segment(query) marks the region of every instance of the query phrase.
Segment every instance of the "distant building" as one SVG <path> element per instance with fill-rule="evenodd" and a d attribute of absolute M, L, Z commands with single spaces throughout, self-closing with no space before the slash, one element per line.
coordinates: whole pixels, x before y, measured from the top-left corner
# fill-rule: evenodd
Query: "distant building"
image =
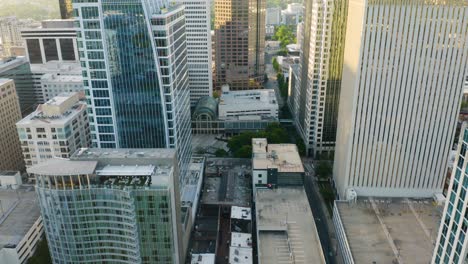
<path fill-rule="evenodd" d="M 348 6 L 348 1 L 327 1 L 305 0 L 305 21 L 297 26 L 297 44 L 288 45 L 289 55 L 300 54 L 300 64 L 295 76 L 295 85 L 290 87 L 290 94 L 288 102 L 296 129 L 305 143 L 309 155 L 313 156 L 333 153 L 335 146 L 336 133 L 339 105 L 345 41 Z"/>
<path fill-rule="evenodd" d="M 78 93 L 64 93 L 51 99 L 44 104 L 39 105 L 36 111 L 27 116 L 16 124 L 22 148 L 24 158 L 27 168 L 55 157 L 62 158 L 69 158 L 77 149 L 90 147 L 91 143 L 91 138 L 86 103 L 81 101 Z"/>
<path fill-rule="evenodd" d="M 0 79 L 0 171 L 24 171 L 24 162 L 21 153 L 20 141 L 16 132 L 15 125 L 21 118 L 21 114 L 14 82 L 10 79 Z"/>
<path fill-rule="evenodd" d="M 37 97 L 34 89 L 32 72 L 29 63 L 25 57 L 13 57 L 0 60 L 0 78 L 13 79 L 18 97 L 21 111 L 22 115 L 24 116 L 32 112 L 35 108 L 39 102 L 40 98 Z"/>
<path fill-rule="evenodd" d="M 223 85 L 228 84 L 232 90 L 239 90 L 256 89 L 261 88 L 264 78 L 265 67 L 264 54 L 265 28 L 265 22 L 266 0 L 235 0 L 214 0 L 215 4 L 216 70 L 216 85 L 218 89 Z"/>
<path fill-rule="evenodd" d="M 241 91 L 230 91 L 230 88 L 227 84 L 222 87 L 222 93 L 220 99 L 218 113 L 220 119 L 232 117 L 246 117 L 250 116 L 263 117 L 261 116 L 268 117 L 278 118 L 278 110 L 279 108 L 274 89 L 264 89 Z"/>
<path fill-rule="evenodd" d="M 267 8 L 266 11 L 266 19 L 265 24 L 268 25 L 279 25 L 281 22 L 282 17 L 281 16 L 281 10 L 279 7 L 276 7 L 272 8 Z"/>
<path fill-rule="evenodd" d="M 256 228 L 258 264 L 304 263 L 325 264 L 325 259 L 308 199 L 303 187 L 282 187 L 273 189 L 262 188 L 254 191 L 256 215 Z"/>
<path fill-rule="evenodd" d="M 270 38 L 274 36 L 275 32 L 275 26 L 271 25 L 266 25 L 265 28 L 265 35 L 266 37 L 270 37 Z"/>
<path fill-rule="evenodd" d="M 0 53 L 0 59 L 3 57 L 10 57 L 15 55 L 10 52 L 23 46 L 23 40 L 20 33 L 23 28 L 38 27 L 37 22 L 31 19 L 17 19 L 14 15 L 9 17 L 0 17 L 0 45 L 2 48 L 2 53 Z"/>
<path fill-rule="evenodd" d="M 80 63 L 76 61 L 67 62 L 63 61 L 50 61 L 43 64 L 32 64 L 31 69 L 33 80 L 34 94 L 38 103 L 43 103 L 62 92 L 84 92 L 83 78 Z"/>
<path fill-rule="evenodd" d="M 333 175 L 336 188 L 340 197 L 344 200 L 348 189 L 354 189 L 359 196 L 414 197 L 430 197 L 442 191 L 447 167 L 447 161 L 453 141 L 468 65 L 468 31 L 457 31 L 467 26 L 468 16 L 468 1 L 451 0 L 442 2 L 426 1 L 416 1 L 395 3 L 387 1 L 380 2 L 361 0 L 349 1 L 343 69 L 341 84 Z M 417 19 L 413 20 L 401 19 L 415 10 L 432 10 L 427 15 L 431 23 Z M 400 14 L 394 18 L 399 21 L 400 27 L 394 27 L 394 21 L 379 22 L 378 18 L 391 17 L 391 14 Z M 425 45 L 421 45 L 421 39 L 426 39 Z M 412 34 L 414 29 L 421 33 Z M 326 131 L 324 126 L 320 132 Z"/>
<path fill-rule="evenodd" d="M 188 76 L 190 93 L 190 103 L 192 107 L 195 106 L 199 99 L 204 96 L 212 96 L 213 92 L 212 49 L 211 22 L 211 0 L 178 0 L 174 1 L 184 5 L 186 29 L 187 61 Z"/>
<path fill-rule="evenodd" d="M 42 238 L 44 232 L 43 223 L 40 213 L 40 209 L 38 205 L 36 191 L 31 187 L 22 187 L 15 190 L 2 190 L 0 187 L 1 214 L 0 237 L 0 262 L 7 264 L 21 264 L 26 263 L 29 258 L 33 256 L 39 242 Z"/>
<path fill-rule="evenodd" d="M 53 263 L 106 262 L 139 263 L 145 264 L 162 263 L 183 263 L 185 259 L 182 246 L 181 213 L 178 170 L 176 151 L 172 149 L 81 149 L 69 159 L 52 159 L 29 168 L 28 172 L 36 177 L 36 190 Z"/>
<path fill-rule="evenodd" d="M 430 263 L 435 241 L 437 235 L 436 231 L 441 220 L 439 207 L 430 199 L 385 199 L 359 198 L 355 196 L 347 201 L 336 201 L 333 210 L 333 222 L 336 232 L 338 243 L 339 256 L 341 256 L 341 263 L 347 264 L 370 263 L 401 263 L 424 264 Z"/>
<path fill-rule="evenodd" d="M 286 79 L 289 78 L 289 74 L 290 68 L 292 65 L 299 65 L 300 61 L 300 57 L 298 56 L 277 56 L 276 58 L 278 63 L 280 66 L 283 75 Z"/>
<path fill-rule="evenodd" d="M 73 19 L 56 19 L 52 20 L 45 20 L 41 22 L 41 27 L 30 29 L 21 29 L 21 37 L 24 39 L 28 61 L 32 64 L 44 64 L 49 61 L 78 61 L 78 49 L 76 40 L 77 35 Z"/>
<path fill-rule="evenodd" d="M 253 186 L 257 187 L 276 186 L 302 186 L 304 183 L 305 172 L 296 144 L 268 144 L 267 139 L 265 138 L 254 138 L 252 141 L 252 176 Z"/>
<path fill-rule="evenodd" d="M 446 196 L 447 198 L 443 212 L 442 220 L 438 231 L 438 235 L 432 259 L 433 264 L 451 263 L 456 264 L 466 263 L 468 260 L 468 240 L 466 237 L 468 226 L 468 212 L 467 208 L 468 198 L 466 194 L 468 186 L 468 174 L 466 171 L 468 167 L 468 155 L 467 151 L 468 147 L 468 124 L 464 123 L 460 132 L 458 148 L 455 158 L 449 188 Z"/>
<path fill-rule="evenodd" d="M 286 9 L 281 11 L 281 22 L 282 24 L 291 25 L 295 25 L 301 22 L 303 14 L 304 14 L 304 7 L 302 4 L 298 3 L 292 3 L 288 5 Z"/>
<path fill-rule="evenodd" d="M 66 75 L 54 73 L 46 73 L 41 78 L 41 83 L 43 96 L 43 100 L 47 101 L 57 96 L 62 93 L 67 92 L 71 93 L 72 92 L 81 92 L 84 94 L 83 80 L 81 75 Z"/>
<path fill-rule="evenodd" d="M 58 0 L 59 2 L 60 14 L 62 19 L 73 19 L 73 10 L 72 1 L 74 0 Z"/>

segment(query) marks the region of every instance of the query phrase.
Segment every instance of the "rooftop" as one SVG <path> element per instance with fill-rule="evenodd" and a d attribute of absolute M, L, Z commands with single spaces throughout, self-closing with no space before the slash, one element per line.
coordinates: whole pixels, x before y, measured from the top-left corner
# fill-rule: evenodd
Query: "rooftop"
<path fill-rule="evenodd" d="M 59 75 L 74 75 L 78 76 L 82 78 L 82 75 L 81 66 L 79 62 L 61 61 L 49 61 L 44 64 L 31 64 L 31 71 L 34 73 L 38 73 L 45 74 L 49 73 Z"/>
<path fill-rule="evenodd" d="M 248 248 L 234 247 L 231 246 L 229 249 L 229 263 L 231 263 L 248 264 L 253 263 L 253 253 L 252 248 Z"/>
<path fill-rule="evenodd" d="M 42 104 L 39 105 L 36 110 L 21 120 L 16 124 L 19 126 L 29 126 L 49 124 L 51 125 L 56 124 L 60 124 L 62 125 L 70 121 L 75 118 L 77 114 L 79 114 L 86 109 L 86 103 L 81 101 L 80 100 L 80 93 L 63 93 Z"/>
<path fill-rule="evenodd" d="M 251 111 L 254 109 L 265 108 L 269 109 L 274 108 L 278 109 L 278 104 L 275 92 L 273 89 L 262 89 L 252 90 L 234 91 L 230 91 L 228 85 L 224 85 L 222 88 L 222 92 L 221 96 L 219 100 L 219 116 L 222 117 L 226 116 L 226 112 L 233 111 L 240 111 L 242 110 Z"/>
<path fill-rule="evenodd" d="M 325 263 L 324 257 L 311 210 L 303 187 L 286 187 L 288 188 L 268 189 L 258 189 L 256 192 L 256 204 L 257 226 L 258 238 L 257 236 L 259 264 L 294 263 L 294 262 L 305 263 Z M 364 262 L 355 262 L 358 263 L 366 263 Z"/>
<path fill-rule="evenodd" d="M 83 80 L 82 76 L 78 75 L 72 75 L 74 74 L 68 75 L 69 74 L 63 75 L 59 75 L 55 73 L 46 73 L 41 77 L 41 81 L 43 82 L 47 81 L 49 83 L 47 84 L 54 83 L 60 83 L 58 84 L 67 83 L 77 83 L 82 84 Z"/>
<path fill-rule="evenodd" d="M 210 254 L 206 253 L 208 254 L 192 254 L 191 263 L 192 264 L 215 264 L 215 254 Z"/>
<path fill-rule="evenodd" d="M 1 86 L 10 82 L 14 82 L 13 81 L 12 79 L 0 78 L 0 86 Z"/>
<path fill-rule="evenodd" d="M 21 241 L 40 216 L 40 209 L 37 202 L 37 197 L 33 187 L 21 187 L 16 190 L 0 190 L 0 202 L 2 206 L 2 210 L 0 213 L 0 250 L 6 246 L 9 247 L 13 247 Z"/>
<path fill-rule="evenodd" d="M 207 163 L 204 182 L 202 201 L 203 204 L 220 205 L 233 205 L 250 207 L 251 203 L 251 174 L 250 159 L 219 158 L 207 159 Z"/>
<path fill-rule="evenodd" d="M 250 207 L 246 207 L 232 206 L 231 209 L 231 218 L 234 219 L 248 220 L 252 220 L 251 213 L 251 209 Z"/>
<path fill-rule="evenodd" d="M 248 233 L 231 232 L 231 247 L 237 247 L 248 248 L 252 248 L 252 235 Z"/>
<path fill-rule="evenodd" d="M 303 173 L 304 169 L 301 158 L 300 158 L 296 144 L 267 144 L 267 140 L 263 138 L 252 138 L 253 165 L 253 169 L 259 170 L 266 169 L 277 168 L 279 172 L 296 172 Z"/>
<path fill-rule="evenodd" d="M 17 67 L 24 64 L 27 64 L 28 62 L 26 58 L 22 56 L 18 56 L 20 57 L 12 57 L 1 59 L 0 60 L 0 72 L 3 72 Z"/>
<path fill-rule="evenodd" d="M 439 226 L 443 208 L 434 205 L 431 199 L 403 199 L 399 198 L 374 200 L 371 203 L 371 199 L 358 199 L 356 203 L 349 203 L 345 201 L 336 201 L 336 207 L 339 213 L 355 263 L 395 263 L 398 254 L 402 263 L 424 264 L 430 263 Z M 398 252 L 396 252 L 392 249 L 393 244 Z M 389 236 L 387 236 L 384 230 L 388 231 Z"/>

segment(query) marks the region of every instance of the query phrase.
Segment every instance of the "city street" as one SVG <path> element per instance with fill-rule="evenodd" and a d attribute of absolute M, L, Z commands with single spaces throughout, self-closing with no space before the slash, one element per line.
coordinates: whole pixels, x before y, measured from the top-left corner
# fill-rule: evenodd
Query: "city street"
<path fill-rule="evenodd" d="M 314 176 L 314 168 L 311 159 L 304 159 L 303 162 L 306 172 L 305 182 L 304 186 L 308 197 L 310 206 L 315 219 L 315 222 L 319 236 L 324 253 L 327 263 L 332 264 L 338 264 L 334 252 L 333 246 L 334 238 L 333 225 L 331 219 L 327 215 L 327 210 L 326 206 L 320 196 L 319 190 Z"/>
<path fill-rule="evenodd" d="M 278 102 L 280 110 L 284 105 L 284 101 L 280 93 L 277 80 L 276 73 L 273 68 L 272 61 L 273 57 L 277 55 L 275 54 L 265 53 L 265 73 L 266 73 L 268 77 L 268 81 L 264 84 L 266 89 L 274 89 Z"/>

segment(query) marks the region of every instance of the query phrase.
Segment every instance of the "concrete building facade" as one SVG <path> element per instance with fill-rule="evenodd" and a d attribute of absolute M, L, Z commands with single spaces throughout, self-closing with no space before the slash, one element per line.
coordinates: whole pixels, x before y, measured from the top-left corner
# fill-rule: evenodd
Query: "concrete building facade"
<path fill-rule="evenodd" d="M 81 101 L 79 93 L 63 93 L 38 106 L 36 111 L 27 116 L 16 124 L 26 167 L 30 167 L 55 157 L 62 158 L 69 158 L 77 149 L 90 147 L 91 143 L 91 137 L 86 103 Z"/>
<path fill-rule="evenodd" d="M 305 20 L 303 24 L 300 38 L 298 33 L 298 40 L 302 40 L 299 45 L 301 61 L 295 79 L 294 86 L 289 88 L 290 92 L 288 99 L 288 104 L 292 114 L 295 126 L 307 147 L 308 155 L 315 156 L 323 154 L 330 154 L 334 152 L 337 125 L 343 63 L 348 1 L 318 0 L 307 0 Z"/>
<path fill-rule="evenodd" d="M 232 90 L 236 90 L 257 89 L 261 87 L 264 79 L 265 65 L 264 59 L 265 37 L 265 24 L 266 0 L 215 0 L 215 39 L 216 46 L 215 50 L 216 54 L 216 85 L 218 89 L 223 85 L 228 84 Z"/>
<path fill-rule="evenodd" d="M 176 2 L 183 4 L 185 8 L 186 35 L 187 55 L 187 63 L 190 94 L 190 102 L 192 107 L 195 106 L 199 99 L 204 96 L 212 96 L 213 94 L 212 48 L 211 31 L 211 5 L 212 1 L 208 0 L 177 0 Z"/>
<path fill-rule="evenodd" d="M 428 197 L 442 190 L 448 158 L 454 136 L 467 68 L 468 58 L 468 2 L 455 0 L 439 1 L 395 1 L 385 0 L 379 1 L 358 0 L 349 2 L 347 29 L 334 167 L 334 179 L 339 196 L 345 199 L 346 189 L 353 188 L 359 196 Z"/>
<path fill-rule="evenodd" d="M 0 79 L 0 145 L 0 170 L 5 171 L 5 170 L 12 171 L 24 171 L 24 162 L 21 153 L 20 142 L 17 134 L 15 130 L 15 123 L 21 119 L 21 114 L 17 94 L 16 94 L 14 81 L 10 79 Z"/>
<path fill-rule="evenodd" d="M 74 27 L 74 21 L 71 19 L 56 19 L 52 20 L 45 20 L 41 22 L 41 27 L 29 29 L 21 29 L 21 36 L 25 43 L 26 50 L 28 61 L 32 64 L 44 64 L 49 61 L 78 61 L 78 51 L 76 39 L 76 30 Z"/>

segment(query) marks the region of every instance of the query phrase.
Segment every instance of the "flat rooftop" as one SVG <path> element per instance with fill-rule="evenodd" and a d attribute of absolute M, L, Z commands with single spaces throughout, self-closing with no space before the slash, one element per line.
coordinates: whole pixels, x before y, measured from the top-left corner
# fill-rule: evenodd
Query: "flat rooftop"
<path fill-rule="evenodd" d="M 231 209 L 231 218 L 233 219 L 250 220 L 252 219 L 251 214 L 251 209 L 250 207 L 246 207 L 232 206 Z"/>
<path fill-rule="evenodd" d="M 276 189 L 256 189 L 256 203 L 257 229 L 258 235 L 257 240 L 259 264 L 300 263 L 315 263 L 313 264 L 325 263 L 324 257 L 314 220 L 305 191 L 302 187 L 284 187 Z"/>
<path fill-rule="evenodd" d="M 20 242 L 40 216 L 40 209 L 37 201 L 37 197 L 33 187 L 21 187 L 16 190 L 0 190 L 0 201 L 3 209 L 0 213 L 0 250 L 9 244 L 12 248 Z"/>
<path fill-rule="evenodd" d="M 0 86 L 1 86 L 9 82 L 12 82 L 14 85 L 14 81 L 11 79 L 4 78 L 0 78 Z"/>
<path fill-rule="evenodd" d="M 191 263 L 192 264 L 215 264 L 215 254 L 205 253 L 207 254 L 192 254 Z"/>
<path fill-rule="evenodd" d="M 251 183 L 251 172 L 250 159 L 220 158 L 213 158 L 206 161 L 205 175 L 202 199 L 202 204 L 215 205 L 233 205 L 247 207 L 251 207 L 251 194 L 252 190 Z"/>
<path fill-rule="evenodd" d="M 277 168 L 279 172 L 294 172 L 303 173 L 304 169 L 296 144 L 267 144 L 267 140 L 263 138 L 253 138 L 252 141 L 252 147 L 253 157 L 252 161 L 254 170 L 264 170 L 273 168 Z"/>
<path fill-rule="evenodd" d="M 402 263 L 423 264 L 430 263 L 438 231 L 443 208 L 435 206 L 431 199 L 403 199 L 399 198 L 389 199 L 382 199 L 374 200 L 375 210 L 370 199 L 358 199 L 356 203 L 349 203 L 345 201 L 336 201 L 336 207 L 339 213 L 355 263 L 395 263 L 399 253 Z M 391 243 L 393 243 L 398 252 L 394 252 Z M 390 238 L 386 237 L 385 229 L 389 232 Z M 379 221 L 379 216 L 382 221 Z"/>

